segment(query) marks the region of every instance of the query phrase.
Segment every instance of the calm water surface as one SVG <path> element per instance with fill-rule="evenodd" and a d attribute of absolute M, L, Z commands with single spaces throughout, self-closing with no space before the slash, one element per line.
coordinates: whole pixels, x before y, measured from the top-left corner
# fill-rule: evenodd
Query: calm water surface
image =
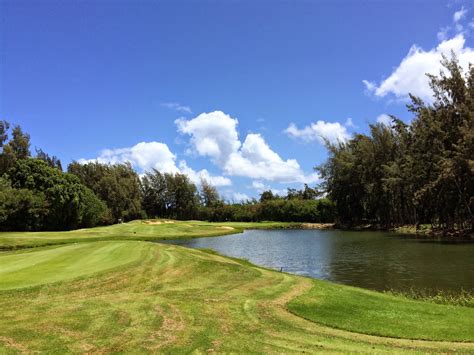
<path fill-rule="evenodd" d="M 443 290 L 458 292 L 462 289 L 474 292 L 474 244 L 447 244 L 423 241 L 384 232 L 353 232 L 333 230 L 248 230 L 241 234 L 229 235 L 220 237 L 167 241 L 169 243 L 195 248 L 210 248 L 224 255 L 246 259 L 255 264 L 300 275 L 361 287 L 378 290 L 406 290 L 411 288 L 431 290 Z"/>

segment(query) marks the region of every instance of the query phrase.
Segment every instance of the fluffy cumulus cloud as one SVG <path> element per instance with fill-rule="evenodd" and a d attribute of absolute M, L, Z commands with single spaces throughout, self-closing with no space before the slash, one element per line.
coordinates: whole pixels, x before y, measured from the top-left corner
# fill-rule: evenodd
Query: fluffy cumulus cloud
<path fill-rule="evenodd" d="M 449 58 L 452 51 L 456 55 L 461 66 L 466 70 L 468 67 L 469 63 L 474 63 L 474 49 L 464 45 L 466 41 L 464 35 L 460 33 L 453 38 L 444 40 L 435 48 L 426 51 L 415 45 L 412 46 L 407 55 L 386 79 L 377 84 L 366 80 L 363 81 L 367 90 L 378 97 L 384 97 L 388 95 L 393 95 L 399 99 L 406 99 L 409 93 L 416 95 L 427 101 L 432 101 L 432 93 L 429 84 L 427 73 L 437 75 L 441 71 L 442 67 L 440 63 L 443 55 Z"/>
<path fill-rule="evenodd" d="M 102 163 L 112 163 L 110 164 L 129 162 L 135 167 L 145 171 L 153 168 L 163 172 L 171 173 L 175 173 L 179 171 L 175 163 L 176 157 L 170 150 L 166 144 L 158 142 L 140 142 L 132 147 L 112 149 L 104 149 L 97 158 L 88 160 L 82 159 L 78 161 L 84 163 L 92 161 L 96 161 Z"/>
<path fill-rule="evenodd" d="M 260 134 L 248 134 L 240 150 L 232 153 L 223 168 L 227 174 L 235 176 L 243 176 L 255 179 L 261 179 L 278 182 L 300 182 L 313 183 L 319 180 L 318 174 L 314 173 L 309 175 L 305 175 L 297 161 L 293 159 L 284 160 L 275 152 L 271 149 Z"/>
<path fill-rule="evenodd" d="M 181 161 L 178 168 L 176 164 L 176 155 L 174 155 L 166 144 L 159 142 L 141 142 L 131 147 L 112 149 L 104 149 L 97 158 L 88 160 L 84 159 L 79 160 L 80 163 L 84 163 L 96 161 L 102 163 L 112 163 L 110 164 L 129 162 L 134 167 L 142 171 L 147 171 L 154 169 L 164 173 L 182 173 L 187 175 L 194 183 L 199 184 L 201 179 L 205 179 L 216 186 L 228 186 L 232 184 L 229 178 L 221 176 L 213 176 L 205 169 L 198 171 L 193 170 L 192 168 L 188 167 L 185 161 Z"/>
<path fill-rule="evenodd" d="M 311 123 L 310 125 L 300 129 L 293 123 L 285 130 L 285 133 L 292 138 L 297 138 L 307 142 L 313 141 L 317 141 L 324 145 L 326 140 L 333 144 L 340 142 L 344 142 L 351 138 L 346 127 L 338 122 L 327 122 L 319 120 L 315 123 Z M 353 125 L 352 120 L 345 123 L 349 123 Z"/>
<path fill-rule="evenodd" d="M 233 118 L 226 114 L 220 111 L 216 111 L 209 113 L 203 113 L 192 119 L 188 120 L 181 118 L 175 121 L 179 132 L 191 136 L 191 145 L 197 155 L 210 157 L 212 161 L 218 165 L 223 165 L 232 153 L 236 152 L 239 148 L 241 144 L 239 140 L 237 130 L 238 120 Z"/>
<path fill-rule="evenodd" d="M 279 182 L 300 182 L 313 183 L 319 180 L 319 176 L 315 173 L 307 175 L 303 172 L 297 161 L 293 159 L 284 160 L 275 152 L 269 146 L 260 134 L 248 134 L 243 143 L 239 139 L 237 130 L 238 120 L 220 111 L 216 111 L 208 113 L 203 113 L 192 119 L 188 120 L 182 118 L 175 121 L 179 132 L 190 136 L 190 151 L 200 156 L 208 156 L 212 162 L 220 167 L 226 175 L 239 176 Z"/>
<path fill-rule="evenodd" d="M 183 159 L 179 164 L 180 172 L 187 175 L 190 179 L 192 181 L 199 184 L 201 180 L 204 180 L 211 184 L 211 185 L 219 187 L 224 186 L 228 186 L 232 185 L 232 181 L 228 178 L 223 176 L 215 176 L 210 174 L 207 169 L 203 169 L 197 172 L 191 168 L 187 166 L 187 164 Z"/>

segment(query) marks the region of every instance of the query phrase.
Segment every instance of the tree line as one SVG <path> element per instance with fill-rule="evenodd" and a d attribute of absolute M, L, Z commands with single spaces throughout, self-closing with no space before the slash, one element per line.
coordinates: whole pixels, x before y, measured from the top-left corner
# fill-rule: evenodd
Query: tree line
<path fill-rule="evenodd" d="M 471 65 L 465 74 L 454 56 L 451 60 L 444 58 L 442 62 L 444 69 L 439 76 L 428 75 L 434 99 L 433 103 L 425 103 L 419 97 L 411 96 L 411 103 L 407 105 L 409 111 L 415 116 L 409 125 L 392 115 L 390 124 L 370 124 L 370 134 L 357 134 L 346 143 L 328 144 L 329 159 L 318 168 L 322 175 L 328 196 L 335 204 L 336 218 L 340 224 L 350 226 L 367 223 L 376 224 L 387 227 L 406 224 L 431 224 L 434 228 L 472 230 L 474 223 L 474 69 Z"/>
<path fill-rule="evenodd" d="M 186 175 L 163 173 L 156 170 L 144 174 L 140 181 L 142 204 L 144 214 L 150 217 L 161 217 L 179 219 L 196 219 L 216 222 L 231 221 L 255 222 L 264 220 L 273 221 L 304 222 L 331 222 L 334 218 L 334 210 L 332 202 L 322 197 L 319 191 L 306 185 L 303 190 L 289 189 L 286 196 L 274 195 L 270 190 L 262 192 L 259 200 L 255 199 L 237 203 L 226 202 L 220 196 L 216 188 L 205 180 L 201 180 L 199 191 Z"/>
<path fill-rule="evenodd" d="M 260 201 L 255 199 L 241 203 L 224 202 L 214 186 L 202 179 L 199 190 L 186 175 L 165 173 L 153 170 L 140 177 L 129 163 L 117 164 L 105 164 L 97 162 L 82 163 L 73 162 L 68 165 L 67 171 L 63 171 L 61 161 L 55 156 L 51 156 L 40 149 L 36 149 L 36 154 L 31 154 L 30 143 L 30 136 L 18 126 L 11 127 L 7 121 L 0 121 L 0 230 L 64 230 L 104 225 L 136 219 L 151 218 L 195 219 L 214 221 L 259 221 L 263 220 L 313 222 L 330 222 L 333 217 L 333 204 L 328 200 L 320 197 L 316 190 L 307 186 L 302 190 L 289 189 L 286 197 L 275 196 L 271 191 L 262 192 Z"/>
<path fill-rule="evenodd" d="M 328 199 L 323 197 L 320 191 L 305 184 L 304 188 L 300 190 L 294 189 L 287 189 L 287 194 L 284 196 L 275 195 L 271 190 L 263 191 L 260 195 L 259 200 L 255 199 L 239 203 L 227 203 L 218 199 L 210 199 L 203 196 L 203 202 L 206 201 L 198 210 L 198 219 L 212 221 L 237 221 L 248 222 L 271 221 L 294 222 L 325 223 L 333 222 L 334 218 L 334 204 Z M 210 196 L 216 196 L 217 192 L 214 191 Z M 207 191 L 212 190 L 208 185 Z M 205 187 L 202 192 L 206 192 Z"/>

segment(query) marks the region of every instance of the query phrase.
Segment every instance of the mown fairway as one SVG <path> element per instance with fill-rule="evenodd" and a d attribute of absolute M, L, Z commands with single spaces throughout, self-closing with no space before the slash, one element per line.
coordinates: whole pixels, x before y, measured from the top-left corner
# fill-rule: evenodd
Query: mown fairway
<path fill-rule="evenodd" d="M 89 243 L 73 244 L 61 247 L 51 248 L 36 251 L 30 249 L 26 251 L 14 253 L 0 257 L 0 290 L 26 287 L 65 280 L 106 270 L 138 260 L 141 255 L 149 246 L 144 243 L 120 242 L 111 243 L 103 242 Z"/>
<path fill-rule="evenodd" d="M 244 261 L 223 257 L 209 252 L 140 241 L 105 241 L 63 245 L 4 252 L 0 254 L 0 305 L 2 312 L 0 319 L 0 352 L 145 352 L 187 352 L 191 351 L 278 352 L 398 352 L 405 351 L 428 352 L 474 352 L 474 309 L 411 301 L 378 293 L 285 274 L 257 267 Z M 178 224 L 165 225 L 169 235 Z M 119 226 L 125 230 L 127 226 L 135 227 L 137 222 Z M 400 337 L 429 340 L 396 339 Z M 206 228 L 218 228 L 208 223 Z M 34 238 L 41 238 L 42 234 L 36 233 Z"/>

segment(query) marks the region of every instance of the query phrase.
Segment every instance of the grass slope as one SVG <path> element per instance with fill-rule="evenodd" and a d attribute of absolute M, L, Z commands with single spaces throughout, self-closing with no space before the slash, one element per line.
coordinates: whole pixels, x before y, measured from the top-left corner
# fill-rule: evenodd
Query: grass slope
<path fill-rule="evenodd" d="M 100 242 L 94 243 L 73 244 L 61 247 L 50 248 L 37 251 L 19 252 L 0 256 L 0 290 L 26 287 L 66 280 L 109 269 L 135 261 L 139 258 L 146 248 L 150 248 L 149 244 L 128 242 Z"/>
<path fill-rule="evenodd" d="M 474 341 L 474 308 L 448 305 L 430 304 L 426 302 L 411 300 L 387 294 L 378 293 L 363 289 L 333 284 L 324 281 L 314 280 L 314 286 L 311 290 L 289 302 L 288 309 L 295 314 L 319 323 L 338 328 L 369 334 L 402 338 L 441 340 L 451 340 Z"/>
<path fill-rule="evenodd" d="M 205 237 L 218 236 L 241 232 L 245 229 L 254 228 L 289 228 L 301 225 L 296 223 L 272 222 L 250 223 L 243 222 L 213 223 L 198 221 L 166 221 L 170 223 L 158 220 L 152 221 L 142 221 L 138 220 L 122 224 L 86 229 L 82 229 L 70 231 L 50 232 L 0 232 L 0 250 L 6 250 L 18 248 L 32 247 L 70 243 L 113 240 L 134 240 L 151 241 L 165 239 L 171 239 Z"/>
<path fill-rule="evenodd" d="M 409 301 L 405 299 L 285 274 L 254 266 L 244 261 L 224 257 L 213 253 L 170 245 L 132 241 L 89 243 L 0 253 L 2 277 L 9 279 L 8 290 L 0 291 L 0 352 L 170 352 L 319 352 L 366 352 L 389 353 L 405 351 L 424 352 L 474 352 L 474 343 L 441 342 L 399 339 L 375 336 L 337 329 L 342 328 L 370 333 L 370 328 L 364 327 L 364 323 L 373 321 L 380 335 L 406 336 L 407 332 L 391 321 L 382 322 L 389 312 L 397 315 L 397 319 L 407 319 L 406 326 L 413 330 L 408 334 L 410 338 L 422 330 L 436 338 L 440 337 L 437 329 L 448 326 L 458 331 L 459 338 L 472 340 L 473 333 L 461 328 L 472 326 L 472 309 Z M 309 318 L 308 314 L 317 314 L 320 306 L 323 317 L 312 322 L 287 311 L 287 307 Z M 339 298 L 342 309 L 327 307 L 330 297 Z M 90 265 L 83 274 L 82 262 Z M 11 276 L 24 270 L 22 278 Z M 38 261 L 43 271 L 34 271 Z M 367 299 L 371 309 L 363 308 Z M 464 319 L 455 318 L 465 311 Z M 127 249 L 134 257 L 125 257 Z M 315 302 L 315 297 L 322 297 L 321 303 Z M 456 339 L 451 334 L 442 339 Z M 123 258 L 128 260 L 122 264 L 116 263 Z M 61 264 L 68 268 L 67 272 L 61 270 Z M 295 304 L 306 308 L 295 310 Z M 360 306 L 360 312 L 350 311 Z M 387 301 L 393 301 L 394 305 L 387 306 Z M 415 321 L 413 316 L 414 311 L 418 313 Z M 53 277 L 55 269 L 59 276 Z M 25 288 L 27 284 L 37 286 Z M 370 311 L 368 316 L 362 310 Z"/>

